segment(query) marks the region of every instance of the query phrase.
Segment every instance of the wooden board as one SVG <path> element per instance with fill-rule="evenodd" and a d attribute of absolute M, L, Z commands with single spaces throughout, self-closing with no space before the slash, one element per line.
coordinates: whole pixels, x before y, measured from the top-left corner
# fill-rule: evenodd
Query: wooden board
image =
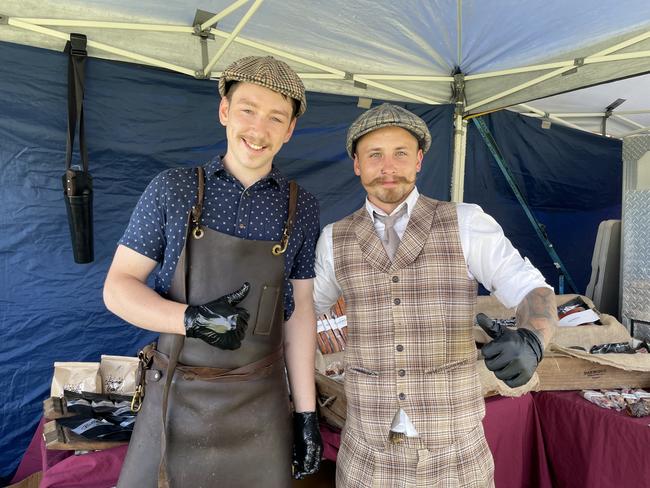
<path fill-rule="evenodd" d="M 43 401 L 44 417 L 49 420 L 66 417 L 74 416 L 74 414 L 67 411 L 66 403 L 63 397 L 51 397 Z"/>
<path fill-rule="evenodd" d="M 8 486 L 7 488 L 39 488 L 40 483 L 43 476 L 43 473 L 40 471 L 31 475 L 27 478 L 21 481 L 14 484 Z"/>
<path fill-rule="evenodd" d="M 123 445 L 128 443 L 128 441 L 106 441 L 90 440 L 76 434 L 66 427 L 59 425 L 55 419 L 44 424 L 43 429 L 43 437 L 47 449 L 56 450 L 101 450 Z"/>

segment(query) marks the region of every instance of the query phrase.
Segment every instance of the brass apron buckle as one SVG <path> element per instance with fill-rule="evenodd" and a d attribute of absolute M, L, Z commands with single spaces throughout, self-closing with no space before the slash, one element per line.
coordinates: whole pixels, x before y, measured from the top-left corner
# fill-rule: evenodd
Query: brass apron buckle
<path fill-rule="evenodd" d="M 275 244 L 272 248 L 272 253 L 274 256 L 278 256 L 284 253 L 286 250 L 288 246 L 289 236 L 287 228 L 285 228 L 283 232 L 283 235 L 279 244 Z"/>

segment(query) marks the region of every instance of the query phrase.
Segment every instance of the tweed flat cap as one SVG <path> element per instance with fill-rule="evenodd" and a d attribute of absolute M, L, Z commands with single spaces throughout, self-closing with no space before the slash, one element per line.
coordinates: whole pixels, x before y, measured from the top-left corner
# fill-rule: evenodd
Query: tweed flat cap
<path fill-rule="evenodd" d="M 423 153 L 427 152 L 431 144 L 431 136 L 428 128 L 426 124 L 421 118 L 409 111 L 399 106 L 387 103 L 385 103 L 367 111 L 357 118 L 351 125 L 347 132 L 346 147 L 349 156 L 353 159 L 353 154 L 357 140 L 364 135 L 377 129 L 392 126 L 400 127 L 412 133 L 416 138 Z"/>
<path fill-rule="evenodd" d="M 236 61 L 223 70 L 219 82 L 219 94 L 224 97 L 231 82 L 240 81 L 257 84 L 294 99 L 297 103 L 296 116 L 302 115 L 306 109 L 305 87 L 302 81 L 292 68 L 285 63 L 270 56 L 263 57 L 259 56 L 247 56 Z"/>

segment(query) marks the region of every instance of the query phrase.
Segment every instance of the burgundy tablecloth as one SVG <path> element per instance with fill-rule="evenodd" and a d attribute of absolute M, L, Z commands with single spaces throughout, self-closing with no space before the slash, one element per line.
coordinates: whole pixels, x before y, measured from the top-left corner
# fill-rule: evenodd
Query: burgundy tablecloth
<path fill-rule="evenodd" d="M 601 408 L 585 400 L 576 392 L 537 392 L 534 396 L 543 429 L 544 443 L 549 462 L 549 468 L 554 487 L 561 488 L 585 487 L 594 488 L 638 488 L 650 486 L 650 418 L 632 418 L 623 413 Z"/>

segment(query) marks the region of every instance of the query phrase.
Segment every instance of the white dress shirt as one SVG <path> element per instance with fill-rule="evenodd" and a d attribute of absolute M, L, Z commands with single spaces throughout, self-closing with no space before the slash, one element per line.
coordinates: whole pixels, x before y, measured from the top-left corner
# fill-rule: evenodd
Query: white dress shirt
<path fill-rule="evenodd" d="M 518 305 L 529 292 L 538 287 L 553 288 L 546 284 L 544 277 L 527 259 L 522 257 L 505 236 L 500 225 L 476 204 L 457 203 L 457 213 L 460 239 L 469 278 L 475 279 L 494 295 L 508 308 Z M 316 276 L 314 283 L 314 301 L 316 310 L 319 315 L 328 312 L 338 299 L 342 293 L 336 278 L 333 259 L 332 228 L 333 224 L 329 224 L 323 230 L 317 245 L 315 266 Z M 419 191 L 415 187 L 405 201 L 396 208 L 391 215 L 397 212 L 406 204 L 407 212 L 395 222 L 394 229 L 401 240 L 406 229 L 412 212 L 419 197 Z M 419 434 L 403 409 L 399 409 L 392 422 L 391 431 L 404 433 L 411 438 Z M 384 225 L 379 219 L 375 219 L 373 212 L 383 215 L 387 214 L 375 206 L 366 198 L 366 209 L 373 221 L 376 232 L 381 237 L 384 233 Z"/>

